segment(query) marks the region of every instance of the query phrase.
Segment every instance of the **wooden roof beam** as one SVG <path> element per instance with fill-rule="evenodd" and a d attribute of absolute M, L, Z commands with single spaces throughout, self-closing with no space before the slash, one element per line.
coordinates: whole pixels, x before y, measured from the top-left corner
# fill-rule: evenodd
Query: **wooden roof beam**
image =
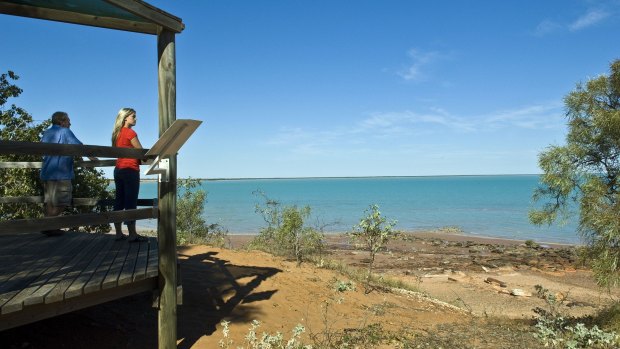
<path fill-rule="evenodd" d="M 174 16 L 140 0 L 104 0 L 107 2 L 134 14 L 165 28 L 175 33 L 179 33 L 184 30 L 185 26 L 180 18 Z M 158 34 L 156 32 L 150 34 Z"/>

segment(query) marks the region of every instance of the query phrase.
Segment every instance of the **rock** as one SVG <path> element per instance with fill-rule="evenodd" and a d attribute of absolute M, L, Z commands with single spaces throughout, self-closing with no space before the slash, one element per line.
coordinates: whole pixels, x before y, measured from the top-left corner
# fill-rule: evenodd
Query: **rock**
<path fill-rule="evenodd" d="M 570 308 L 575 307 L 590 307 L 594 308 L 597 306 L 591 303 L 575 301 L 573 301 L 571 302 L 566 303 L 566 306 Z"/>
<path fill-rule="evenodd" d="M 499 293 L 501 294 L 505 294 L 510 295 L 511 293 L 512 292 L 508 290 L 503 288 L 500 288 L 496 286 L 494 286 L 495 290 Z"/>
<path fill-rule="evenodd" d="M 514 296 L 529 297 L 533 296 L 532 295 L 532 294 L 521 289 L 513 289 L 510 294 Z"/>
<path fill-rule="evenodd" d="M 506 287 L 507 285 L 506 283 L 497 279 L 490 277 L 488 277 L 485 281 L 486 283 L 493 284 L 497 285 L 501 287 Z"/>
<path fill-rule="evenodd" d="M 450 277 L 448 277 L 449 282 L 450 281 L 457 282 L 458 280 L 454 278 Z"/>
<path fill-rule="evenodd" d="M 526 264 L 530 266 L 535 266 L 539 264 L 539 261 L 535 259 L 532 259 L 526 262 Z"/>

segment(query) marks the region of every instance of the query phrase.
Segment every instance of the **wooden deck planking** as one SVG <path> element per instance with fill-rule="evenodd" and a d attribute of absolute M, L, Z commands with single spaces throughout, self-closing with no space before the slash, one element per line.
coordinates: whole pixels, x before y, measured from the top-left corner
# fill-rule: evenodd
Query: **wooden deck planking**
<path fill-rule="evenodd" d="M 53 288 L 54 280 L 62 277 L 62 271 L 69 268 L 73 269 L 75 263 L 72 259 L 61 266 L 52 264 L 43 272 L 40 275 L 36 280 L 30 282 L 29 286 L 24 288 L 11 299 L 2 306 L 1 313 L 5 314 L 16 311 L 21 310 L 23 306 L 41 303 L 46 294 Z M 81 258 L 80 254 L 88 250 L 89 246 L 94 242 L 97 241 L 97 236 L 93 239 L 89 239 L 88 236 L 84 236 L 79 239 L 84 242 L 74 245 L 78 252 L 73 259 L 80 257 Z"/>
<path fill-rule="evenodd" d="M 85 258 L 90 255 L 91 251 L 95 250 L 105 244 L 105 239 L 103 235 L 97 234 L 85 248 L 80 251 L 69 264 L 68 268 L 62 272 L 57 273 L 58 281 L 45 296 L 45 303 L 51 303 L 60 301 L 64 299 L 64 293 L 73 282 L 77 276 L 81 273 L 83 268 L 88 264 L 90 258 Z"/>
<path fill-rule="evenodd" d="M 157 270 L 157 240 L 150 237 L 148 242 L 136 243 L 115 240 L 113 234 L 93 234 L 81 232 L 69 232 L 60 237 L 47 237 L 37 233 L 0 236 L 0 330 L 6 329 L 133 294 L 155 289 L 157 285 L 157 274 L 147 278 L 147 270 Z"/>
<path fill-rule="evenodd" d="M 3 237 L 0 239 L 3 247 L 0 251 L 0 286 L 12 277 L 14 273 L 18 273 L 21 269 L 25 269 L 29 265 L 37 262 L 36 255 L 43 253 L 53 245 L 51 241 L 45 240 L 45 236 L 38 234 L 30 234 L 24 239 L 19 239 L 19 236 L 12 236 L 7 238 Z M 15 268 L 15 265 L 23 266 L 19 269 Z"/>
<path fill-rule="evenodd" d="M 104 279 L 101 286 L 101 289 L 107 289 L 112 288 L 118 285 L 118 280 L 124 264 L 128 256 L 130 250 L 133 244 L 125 241 L 123 244 L 123 246 L 117 255 L 110 267 L 109 270 Z"/>
<path fill-rule="evenodd" d="M 142 244 L 144 244 L 146 249 L 147 243 L 145 242 L 135 242 L 129 244 L 130 248 L 128 254 L 122 267 L 119 273 L 117 284 L 120 286 L 121 285 L 127 284 L 132 282 L 136 264 L 136 259 Z"/>
<path fill-rule="evenodd" d="M 150 239 L 148 244 L 140 244 L 140 250 L 138 254 L 134 272 L 133 277 L 133 281 L 137 281 L 145 279 L 146 275 L 146 270 L 148 263 L 149 250 L 154 240 Z"/>
<path fill-rule="evenodd" d="M 102 284 L 108 273 L 113 263 L 119 252 L 123 247 L 127 247 L 126 241 L 118 241 L 123 243 L 115 243 L 110 249 L 104 257 L 91 278 L 86 284 L 84 288 L 84 294 L 86 294 L 98 291 L 102 289 Z"/>
<path fill-rule="evenodd" d="M 7 253 L 11 252 L 11 251 L 15 253 L 19 249 L 24 245 L 30 243 L 31 241 L 44 236 L 35 234 L 30 234 L 26 237 L 20 236 L 18 233 L 13 235 L 8 235 L 3 238 L 2 242 L 2 246 L 0 246 L 0 256 L 4 256 Z"/>
<path fill-rule="evenodd" d="M 118 243 L 118 242 L 113 239 L 107 239 L 106 244 L 95 254 L 93 256 L 88 265 L 84 268 L 80 274 L 73 283 L 69 287 L 65 293 L 65 299 L 76 297 L 85 294 L 84 289 L 86 285 L 91 279 L 107 254 L 110 249 L 111 249 L 112 245 Z"/>
<path fill-rule="evenodd" d="M 59 279 L 62 272 L 68 268 L 73 256 L 80 251 L 91 241 L 90 237 L 85 234 L 80 234 L 80 236 L 70 239 L 65 244 L 66 248 L 62 249 L 57 252 L 61 255 L 53 259 L 51 263 L 43 263 L 47 267 L 40 275 L 37 279 L 30 283 L 30 287 L 23 290 L 31 290 L 30 294 L 24 295 L 20 298 L 23 298 L 21 303 L 15 304 L 20 310 L 22 303 L 25 306 L 43 303 L 45 295 L 47 294 Z M 5 313 L 5 308 L 3 305 L 2 312 Z"/>
<path fill-rule="evenodd" d="M 12 298 L 24 289 L 28 289 L 34 291 L 44 284 L 46 279 L 52 276 L 58 264 L 62 265 L 64 261 L 71 252 L 78 247 L 81 242 L 86 240 L 82 237 L 75 239 L 70 239 L 50 256 L 48 251 L 43 250 L 36 245 L 34 246 L 34 250 L 39 252 L 38 256 L 34 256 L 32 263 L 24 263 L 25 265 L 14 266 L 16 272 L 6 281 L 0 287 L 0 304 L 4 310 L 4 304 L 11 300 Z M 43 241 L 41 245 L 45 247 L 52 248 L 54 244 L 48 241 Z"/>
<path fill-rule="evenodd" d="M 56 267 L 54 263 L 58 261 L 51 258 L 43 258 L 50 252 L 42 249 L 39 253 L 41 257 L 36 258 L 36 262 L 28 265 L 20 265 L 17 269 L 14 264 L 12 268 L 21 270 L 16 275 L 12 277 L 12 280 L 19 280 L 23 284 L 18 286 L 14 285 L 14 290 L 10 291 L 4 290 L 0 292 L 2 296 L 7 298 L 4 304 L 0 304 L 1 308 L 0 313 L 4 314 L 20 310 L 23 305 L 23 301 L 29 297 L 45 284 L 46 281 L 55 273 Z M 49 238 L 48 241 L 39 241 L 41 245 L 50 244 L 48 248 L 53 248 L 53 244 Z M 76 246 L 73 244 L 67 244 L 67 246 Z"/>

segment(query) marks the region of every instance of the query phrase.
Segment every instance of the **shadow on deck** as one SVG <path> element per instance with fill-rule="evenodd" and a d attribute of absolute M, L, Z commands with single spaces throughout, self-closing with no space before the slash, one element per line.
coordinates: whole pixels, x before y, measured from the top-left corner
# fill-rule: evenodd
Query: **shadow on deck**
<path fill-rule="evenodd" d="M 114 235 L 77 232 L 69 232 L 57 237 L 47 237 L 38 233 L 7 235 L 0 236 L 0 331 L 124 297 L 156 289 L 158 274 L 158 247 L 156 238 L 149 238 L 148 242 L 132 243 L 125 241 L 115 241 Z"/>

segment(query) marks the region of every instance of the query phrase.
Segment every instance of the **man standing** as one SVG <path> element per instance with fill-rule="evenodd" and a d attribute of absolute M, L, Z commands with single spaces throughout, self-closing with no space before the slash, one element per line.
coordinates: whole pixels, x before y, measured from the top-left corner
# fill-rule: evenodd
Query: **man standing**
<path fill-rule="evenodd" d="M 44 216 L 49 217 L 58 216 L 64 211 L 65 207 L 71 204 L 72 200 L 72 180 L 74 177 L 73 160 L 73 156 L 48 156 L 43 156 L 43 162 L 40 176 L 43 183 L 44 191 Z M 52 126 L 44 132 L 41 141 L 46 143 L 65 144 L 83 144 L 76 137 L 70 129 L 70 119 L 67 113 L 58 111 L 52 115 Z M 58 229 L 52 230 L 45 230 L 40 233 L 49 236 L 56 236 L 64 234 L 64 230 Z M 96 158 L 91 158 L 91 160 L 96 160 Z"/>

